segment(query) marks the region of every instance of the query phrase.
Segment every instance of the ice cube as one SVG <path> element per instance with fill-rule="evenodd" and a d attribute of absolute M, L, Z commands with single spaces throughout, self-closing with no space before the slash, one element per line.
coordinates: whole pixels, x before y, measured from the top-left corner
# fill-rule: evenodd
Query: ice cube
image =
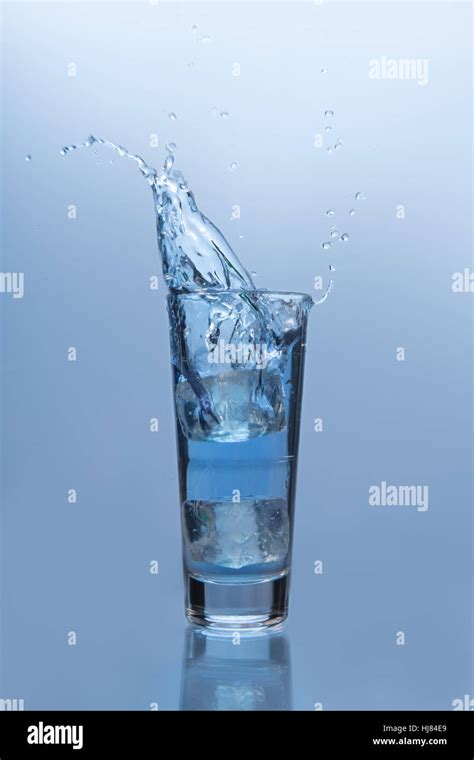
<path fill-rule="evenodd" d="M 286 564 L 289 545 L 289 520 L 287 503 L 283 498 L 274 499 L 244 500 L 238 503 L 210 501 L 189 501 L 184 503 L 184 532 L 186 547 L 192 561 L 227 568 L 237 569 L 254 565 L 278 563 L 282 566 Z"/>
<path fill-rule="evenodd" d="M 184 435 L 191 440 L 234 442 L 245 440 L 284 430 L 285 426 L 285 414 L 282 385 L 278 374 L 261 370 L 249 370 L 241 369 L 200 378 L 210 402 L 211 412 L 204 410 L 190 384 L 186 381 L 178 382 L 175 392 L 177 417 Z"/>

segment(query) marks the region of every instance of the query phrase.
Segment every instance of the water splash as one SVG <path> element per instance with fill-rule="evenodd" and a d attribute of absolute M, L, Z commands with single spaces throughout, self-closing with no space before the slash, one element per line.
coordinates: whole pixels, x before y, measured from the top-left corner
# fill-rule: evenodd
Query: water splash
<path fill-rule="evenodd" d="M 209 313 L 209 324 L 206 337 L 213 346 L 226 328 L 233 329 L 230 337 L 237 342 L 265 345 L 274 370 L 280 373 L 291 353 L 292 347 L 301 335 L 299 327 L 302 317 L 315 303 L 310 296 L 302 295 L 294 303 L 290 294 L 274 294 L 255 287 L 251 276 L 241 263 L 220 230 L 199 210 L 193 194 L 181 172 L 174 170 L 174 155 L 168 154 L 161 170 L 148 165 L 142 157 L 113 142 L 90 135 L 84 142 L 63 147 L 60 153 L 64 156 L 78 149 L 103 147 L 110 149 L 120 156 L 135 163 L 152 190 L 155 210 L 158 242 L 165 280 L 172 294 L 194 293 L 213 306 Z M 172 349 L 172 362 L 188 383 L 194 394 L 200 411 L 200 418 L 208 420 L 211 426 L 220 425 L 220 419 L 204 380 L 191 361 L 188 348 L 177 350 L 181 338 L 170 310 Z M 331 278 L 324 294 L 316 303 L 323 303 L 332 291 L 333 283 Z M 331 247 L 330 242 L 322 247 Z"/>
<path fill-rule="evenodd" d="M 314 301 L 314 305 L 317 306 L 325 302 L 331 293 L 334 286 L 334 282 L 332 278 L 331 278 L 326 288 L 326 289 L 320 299 Z"/>
<path fill-rule="evenodd" d="M 136 163 L 140 171 L 152 189 L 155 208 L 158 240 L 165 280 L 171 291 L 189 292 L 197 290 L 254 289 L 254 284 L 250 275 L 240 262 L 228 242 L 218 228 L 199 210 L 194 197 L 181 172 L 173 171 L 174 155 L 168 155 L 160 172 L 147 164 L 141 156 L 131 153 L 125 148 L 110 141 L 90 135 L 83 143 L 66 146 L 59 152 L 64 156 L 77 149 L 103 146 L 112 149 L 120 156 Z"/>

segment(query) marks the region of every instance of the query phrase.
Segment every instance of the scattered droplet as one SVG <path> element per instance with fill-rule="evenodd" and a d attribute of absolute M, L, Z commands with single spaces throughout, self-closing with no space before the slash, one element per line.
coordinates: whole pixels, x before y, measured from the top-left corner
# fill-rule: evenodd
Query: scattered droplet
<path fill-rule="evenodd" d="M 328 146 L 326 150 L 327 150 L 328 154 L 329 153 L 333 152 L 333 148 L 329 146 Z"/>
<path fill-rule="evenodd" d="M 173 167 L 174 163 L 174 158 L 172 155 L 168 155 L 166 159 L 164 165 L 164 170 L 165 174 L 169 175 Z"/>
<path fill-rule="evenodd" d="M 229 166 L 230 170 L 232 170 L 236 169 L 238 165 L 237 162 L 231 162 Z"/>
<path fill-rule="evenodd" d="M 325 130 L 326 132 L 330 132 L 332 130 L 332 126 L 331 125 L 327 125 L 326 127 L 325 125 Z"/>
<path fill-rule="evenodd" d="M 320 72 L 321 74 L 325 74 L 327 73 L 327 69 L 328 68 L 325 67 L 321 68 Z"/>
<path fill-rule="evenodd" d="M 168 142 L 166 145 L 166 150 L 168 150 L 169 152 L 173 152 L 176 150 L 176 146 L 177 147 L 175 142 Z"/>
<path fill-rule="evenodd" d="M 191 32 L 194 34 L 196 34 L 198 29 L 197 25 L 193 25 L 191 28 Z"/>
<path fill-rule="evenodd" d="M 251 271 L 251 275 L 254 277 L 259 275 L 258 274 L 256 271 Z"/>
<path fill-rule="evenodd" d="M 336 212 L 333 209 L 329 209 L 326 211 L 326 215 L 330 216 L 334 216 Z"/>
<path fill-rule="evenodd" d="M 334 111 L 329 109 L 325 111 L 325 116 L 329 118 L 333 117 L 334 115 Z"/>
<path fill-rule="evenodd" d="M 322 243 L 322 248 L 326 250 L 330 248 L 331 248 L 331 242 L 327 241 Z"/>
<path fill-rule="evenodd" d="M 201 37 L 199 41 L 203 44 L 207 44 L 211 42 L 211 37 L 207 35 L 202 37 Z"/>
<path fill-rule="evenodd" d="M 335 150 L 339 150 L 342 146 L 343 145 L 343 141 L 340 139 L 338 139 L 335 144 L 334 148 Z"/>
<path fill-rule="evenodd" d="M 340 238 L 341 241 L 346 242 L 349 240 L 349 235 L 347 233 L 343 233 Z"/>
<path fill-rule="evenodd" d="M 244 239 L 244 234 L 239 234 L 239 239 Z"/>
<path fill-rule="evenodd" d="M 169 119 L 172 121 L 176 121 L 177 119 L 177 117 L 175 113 L 174 112 L 170 112 L 168 115 Z"/>
<path fill-rule="evenodd" d="M 32 155 L 28 154 L 25 157 L 25 161 L 28 162 L 30 162 L 32 157 L 30 156 Z"/>
<path fill-rule="evenodd" d="M 221 116 L 223 119 L 227 119 L 229 117 L 229 113 L 227 111 L 223 111 L 222 113 L 221 111 Z"/>
<path fill-rule="evenodd" d="M 355 194 L 355 198 L 358 202 L 360 200 L 364 200 L 366 199 L 364 193 L 361 191 L 360 191 Z"/>
<path fill-rule="evenodd" d="M 331 233 L 330 232 L 332 238 L 337 238 L 339 233 L 338 234 L 337 230 L 332 230 Z"/>
<path fill-rule="evenodd" d="M 356 212 L 355 209 L 350 209 L 349 211 L 349 215 L 352 216 L 354 216 Z"/>
<path fill-rule="evenodd" d="M 336 229 L 336 225 L 331 225 L 330 228 L 331 230 L 335 230 Z"/>
<path fill-rule="evenodd" d="M 65 146 L 60 151 L 60 155 L 65 156 L 69 152 L 69 148 Z"/>
<path fill-rule="evenodd" d="M 329 266 L 329 270 L 331 271 L 335 271 L 336 267 L 335 269 L 335 266 L 330 264 Z"/>

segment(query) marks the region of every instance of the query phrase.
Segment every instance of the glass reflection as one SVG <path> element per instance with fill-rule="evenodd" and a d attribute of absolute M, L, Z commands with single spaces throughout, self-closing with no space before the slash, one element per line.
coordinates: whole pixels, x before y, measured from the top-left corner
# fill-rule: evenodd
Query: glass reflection
<path fill-rule="evenodd" d="M 283 633 L 263 633 L 257 636 L 233 635 L 223 636 L 211 635 L 191 626 L 186 629 L 183 662 L 180 709 L 188 711 L 200 710 L 229 711 L 292 710 L 292 699 L 290 649 L 289 641 Z"/>

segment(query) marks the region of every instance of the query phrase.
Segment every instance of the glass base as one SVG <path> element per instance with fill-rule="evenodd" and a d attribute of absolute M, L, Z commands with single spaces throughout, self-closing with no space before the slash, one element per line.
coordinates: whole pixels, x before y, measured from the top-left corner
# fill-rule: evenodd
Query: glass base
<path fill-rule="evenodd" d="M 191 623 L 215 630 L 231 632 L 238 631 L 254 632 L 281 624 L 287 618 L 289 582 L 288 574 L 250 583 L 225 583 L 212 581 L 188 575 L 186 583 L 186 616 Z"/>

